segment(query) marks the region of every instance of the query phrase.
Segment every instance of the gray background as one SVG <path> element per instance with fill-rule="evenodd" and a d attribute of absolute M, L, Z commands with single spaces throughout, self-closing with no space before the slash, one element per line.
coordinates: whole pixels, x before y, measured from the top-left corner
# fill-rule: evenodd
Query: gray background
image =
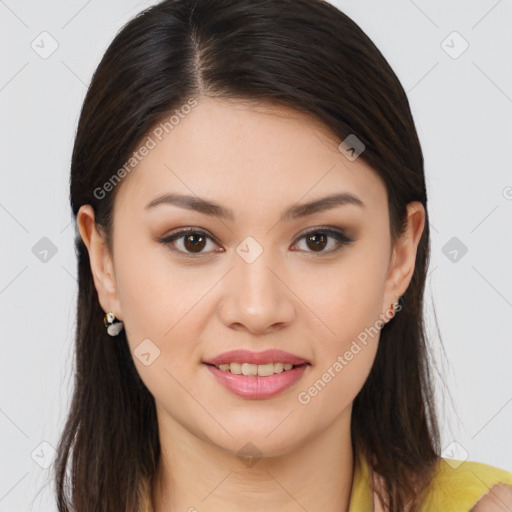
<path fill-rule="evenodd" d="M 434 317 L 434 304 L 449 364 L 440 364 L 439 373 L 449 388 L 454 402 L 439 389 L 439 404 L 445 456 L 488 463 L 512 471 L 512 334 L 512 229 L 512 157 L 510 152 L 512 129 L 512 1 L 351 0 L 333 2 L 362 27 L 385 55 L 407 91 L 424 151 L 432 228 L 432 253 L 426 292 L 427 325 L 436 354 L 441 353 Z M 0 511 L 55 511 L 49 468 L 69 403 L 72 378 L 72 346 L 75 321 L 76 265 L 73 247 L 73 228 L 68 199 L 69 162 L 79 112 L 91 75 L 117 30 L 131 17 L 154 2 L 79 0 L 56 1 L 0 0 L 0 109 L 1 182 L 0 187 L 0 312 L 1 316 L 0 429 Z M 59 44 L 55 52 L 46 58 L 52 44 Z"/>

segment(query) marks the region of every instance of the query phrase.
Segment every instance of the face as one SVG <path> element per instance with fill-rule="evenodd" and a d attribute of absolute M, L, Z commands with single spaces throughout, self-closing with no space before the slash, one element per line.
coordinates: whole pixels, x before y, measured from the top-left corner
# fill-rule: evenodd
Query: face
<path fill-rule="evenodd" d="M 210 443 L 234 453 L 249 440 L 266 454 L 281 454 L 350 416 L 352 402 L 364 383 L 373 363 L 379 339 L 379 327 L 389 319 L 390 304 L 396 300 L 395 292 L 404 293 L 413 272 L 416 246 L 422 231 L 422 208 L 411 209 L 416 220 L 399 246 L 391 245 L 386 188 L 377 174 L 361 158 L 351 161 L 338 150 L 340 141 L 312 117 L 281 107 L 259 106 L 200 97 L 197 105 L 166 135 L 149 134 L 155 144 L 119 186 L 114 209 L 113 255 L 91 258 L 100 301 L 105 311 L 112 310 L 124 325 L 137 370 L 156 402 L 160 422 L 183 429 Z M 226 376 L 204 363 L 221 354 L 238 349 L 257 353 L 273 349 L 286 351 L 307 363 L 273 376 L 259 376 L 263 388 L 257 393 L 246 381 L 256 376 Z M 188 202 L 157 202 L 165 193 L 202 199 L 220 206 L 193 210 Z M 335 194 L 346 194 L 356 198 L 308 208 L 297 208 Z M 81 232 L 90 250 L 100 254 L 100 242 L 89 239 L 82 214 Z M 235 382 L 229 390 L 224 383 Z M 277 355 L 274 363 L 286 358 Z"/>

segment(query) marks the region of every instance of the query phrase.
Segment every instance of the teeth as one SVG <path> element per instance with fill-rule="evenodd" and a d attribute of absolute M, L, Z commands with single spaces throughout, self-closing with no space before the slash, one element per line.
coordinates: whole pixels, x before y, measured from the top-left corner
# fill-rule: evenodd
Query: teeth
<path fill-rule="evenodd" d="M 260 365 L 245 363 L 227 363 L 216 366 L 223 371 L 228 371 L 233 374 L 242 374 L 245 376 L 268 376 L 292 369 L 293 365 L 289 363 L 271 363 Z"/>

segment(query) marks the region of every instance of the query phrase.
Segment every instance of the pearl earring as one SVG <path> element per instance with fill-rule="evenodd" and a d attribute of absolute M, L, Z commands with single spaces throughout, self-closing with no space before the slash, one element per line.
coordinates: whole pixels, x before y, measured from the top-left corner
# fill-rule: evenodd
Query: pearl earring
<path fill-rule="evenodd" d="M 122 321 L 117 320 L 113 312 L 108 312 L 104 318 L 104 324 L 107 329 L 107 333 L 111 336 L 117 336 L 122 330 L 124 325 Z"/>

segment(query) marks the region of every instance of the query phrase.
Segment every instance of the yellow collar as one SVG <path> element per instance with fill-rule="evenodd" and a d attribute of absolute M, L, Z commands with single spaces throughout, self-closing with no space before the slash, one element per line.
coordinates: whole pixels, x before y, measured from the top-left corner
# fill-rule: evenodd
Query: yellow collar
<path fill-rule="evenodd" d="M 355 463 L 353 479 L 349 507 L 348 512 L 373 512 L 373 494 L 370 483 L 372 474 L 363 456 L 355 458 Z"/>

